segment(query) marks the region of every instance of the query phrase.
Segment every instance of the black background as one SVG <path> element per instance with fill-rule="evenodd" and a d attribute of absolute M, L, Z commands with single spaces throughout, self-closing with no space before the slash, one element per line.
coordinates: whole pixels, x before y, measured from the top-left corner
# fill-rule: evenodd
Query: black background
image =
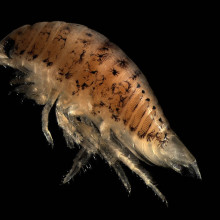
<path fill-rule="evenodd" d="M 57 125 L 53 108 L 50 117 L 50 128 L 55 144 L 54 150 L 49 146 L 41 130 L 41 115 L 42 107 L 35 104 L 30 100 L 22 99 L 14 93 L 8 95 L 11 90 L 9 83 L 13 69 L 0 67 L 1 83 L 1 128 L 1 174 L 1 208 L 9 217 L 13 215 L 20 217 L 27 216 L 31 219 L 37 215 L 42 216 L 48 215 L 52 218 L 60 214 L 64 217 L 76 218 L 125 218 L 146 219 L 152 216 L 198 217 L 204 214 L 213 214 L 215 201 L 209 198 L 209 192 L 207 187 L 210 171 L 207 165 L 207 161 L 213 152 L 207 150 L 208 145 L 209 129 L 205 124 L 208 120 L 205 107 L 210 103 L 206 91 L 207 87 L 206 76 L 207 78 L 206 61 L 210 29 L 208 11 L 205 5 L 185 5 L 161 4 L 155 5 L 124 2 L 124 3 L 105 1 L 98 3 L 91 2 L 71 3 L 61 1 L 48 4 L 36 2 L 24 4 L 4 3 L 1 7 L 0 21 L 1 23 L 0 40 L 14 29 L 25 24 L 32 24 L 36 22 L 58 20 L 83 24 L 103 34 L 120 47 L 139 67 L 146 76 L 159 101 L 161 106 L 173 129 L 196 158 L 203 178 L 202 181 L 178 174 L 172 171 L 156 167 L 146 167 L 151 173 L 169 203 L 168 209 L 141 180 L 127 168 L 125 168 L 133 190 L 129 196 L 114 171 L 102 160 L 98 157 L 90 161 L 91 169 L 80 173 L 70 184 L 62 185 L 61 180 L 70 168 L 77 149 L 71 150 L 67 148 L 61 130 Z"/>

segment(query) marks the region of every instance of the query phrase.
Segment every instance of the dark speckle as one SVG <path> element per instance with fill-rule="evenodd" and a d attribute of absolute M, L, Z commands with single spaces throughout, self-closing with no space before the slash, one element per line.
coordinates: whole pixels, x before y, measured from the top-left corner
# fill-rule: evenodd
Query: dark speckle
<path fill-rule="evenodd" d="M 80 55 L 80 57 L 78 61 L 78 63 L 81 63 L 86 52 L 84 49 L 83 51 Z"/>
<path fill-rule="evenodd" d="M 98 60 L 99 64 L 101 64 L 108 58 L 108 54 L 106 53 L 102 54 L 98 54 L 97 56 L 98 58 L 97 62 Z"/>
<path fill-rule="evenodd" d="M 63 40 L 65 44 L 66 42 L 66 38 L 62 37 L 63 36 L 59 34 L 56 38 L 53 39 L 56 39 L 58 41 Z"/>
<path fill-rule="evenodd" d="M 49 59 L 47 58 L 42 61 L 45 63 L 49 62 Z"/>
<path fill-rule="evenodd" d="M 90 71 L 90 73 L 94 74 L 98 72 L 99 71 Z"/>
<path fill-rule="evenodd" d="M 103 46 L 100 48 L 98 49 L 101 51 L 109 51 L 110 46 L 111 46 L 109 41 L 105 42 Z"/>
<path fill-rule="evenodd" d="M 151 108 L 154 110 L 157 108 L 154 106 Z"/>
<path fill-rule="evenodd" d="M 108 51 L 109 50 L 107 46 L 106 48 L 105 46 L 99 49 L 102 51 Z"/>
<path fill-rule="evenodd" d="M 105 104 L 105 102 L 104 104 L 101 100 L 100 102 L 100 106 L 104 106 Z"/>
<path fill-rule="evenodd" d="M 120 121 L 120 119 L 117 115 L 113 114 L 112 115 L 112 119 L 114 119 L 116 121 Z"/>
<path fill-rule="evenodd" d="M 53 64 L 53 62 L 49 62 L 48 61 L 47 66 L 52 66 Z"/>
<path fill-rule="evenodd" d="M 123 81 L 126 83 L 127 83 L 126 93 L 127 92 L 129 92 L 131 88 L 131 83 L 127 81 Z"/>
<path fill-rule="evenodd" d="M 135 128 L 131 126 L 130 125 L 130 129 L 131 131 L 135 131 L 137 129 Z"/>
<path fill-rule="evenodd" d="M 162 124 L 163 122 L 161 118 L 160 117 L 159 120 Z"/>
<path fill-rule="evenodd" d="M 19 55 L 20 53 L 20 55 L 24 54 L 25 50 L 21 50 L 23 51 L 20 51 Z"/>
<path fill-rule="evenodd" d="M 72 77 L 72 73 L 68 72 L 65 74 L 65 77 L 66 79 L 70 79 Z"/>
<path fill-rule="evenodd" d="M 138 82 L 137 87 L 138 88 L 140 88 L 140 84 Z"/>
<path fill-rule="evenodd" d="M 120 73 L 115 69 L 113 68 L 111 71 L 114 76 L 118 75 Z"/>
<path fill-rule="evenodd" d="M 135 73 L 137 77 L 141 75 L 141 71 L 139 69 L 135 71 Z"/>
<path fill-rule="evenodd" d="M 143 89 L 142 91 L 143 95 L 145 92 Z"/>
<path fill-rule="evenodd" d="M 51 62 L 50 63 L 49 58 L 47 58 L 42 61 L 45 63 L 47 63 L 47 66 L 52 66 L 53 64 L 53 62 Z"/>
<path fill-rule="evenodd" d="M 139 70 L 137 70 L 133 73 L 131 78 L 134 80 L 141 75 L 141 71 Z"/>
<path fill-rule="evenodd" d="M 90 33 L 86 33 L 87 36 L 92 37 L 92 34 Z"/>
<path fill-rule="evenodd" d="M 126 125 L 127 124 L 127 120 L 125 119 L 123 119 L 124 124 Z"/>
<path fill-rule="evenodd" d="M 76 80 L 76 85 L 78 89 L 80 87 L 79 82 L 80 81 Z"/>
<path fill-rule="evenodd" d="M 126 68 L 128 64 L 128 62 L 126 60 L 122 59 L 117 61 L 119 67 L 120 66 L 122 68 Z"/>
<path fill-rule="evenodd" d="M 89 42 L 86 40 L 82 40 L 83 45 L 84 44 L 87 44 Z"/>
<path fill-rule="evenodd" d="M 70 27 L 69 26 L 65 26 L 63 30 L 65 31 L 66 29 L 69 33 L 70 31 Z"/>
<path fill-rule="evenodd" d="M 113 83 L 111 88 L 112 92 L 113 95 L 114 92 L 116 87 L 116 83 Z"/>
<path fill-rule="evenodd" d="M 84 39 L 80 39 L 81 43 L 85 44 L 84 45 L 84 47 L 88 46 L 90 43 L 90 41 Z"/>
<path fill-rule="evenodd" d="M 83 90 L 89 86 L 85 83 L 83 83 L 82 86 L 82 90 Z"/>
<path fill-rule="evenodd" d="M 39 55 L 33 55 L 33 59 L 36 59 L 38 56 Z"/>
<path fill-rule="evenodd" d="M 151 100 L 148 98 L 145 100 L 149 102 Z"/>

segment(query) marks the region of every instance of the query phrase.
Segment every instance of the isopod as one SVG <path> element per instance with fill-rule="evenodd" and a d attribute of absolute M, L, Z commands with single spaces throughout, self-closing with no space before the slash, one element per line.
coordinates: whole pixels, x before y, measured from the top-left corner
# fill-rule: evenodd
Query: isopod
<path fill-rule="evenodd" d="M 48 142 L 53 146 L 53 139 L 48 127 L 48 116 L 53 105 L 56 105 L 55 111 L 58 124 L 62 129 L 68 147 L 72 148 L 75 143 L 79 145 L 80 149 L 74 161 L 71 169 L 64 179 L 64 183 L 70 181 L 88 161 L 92 155 L 98 155 L 105 159 L 118 175 L 126 189 L 130 192 L 131 187 L 121 164 L 123 163 L 135 173 L 166 203 L 165 197 L 154 184 L 149 173 L 140 165 L 140 161 L 170 168 L 180 173 L 183 169 L 188 169 L 193 176 L 201 177 L 195 158 L 187 149 L 169 125 L 155 96 L 142 72 L 129 58 L 123 51 L 101 34 L 83 25 L 55 21 L 57 22 L 41 22 L 31 25 L 25 25 L 13 31 L 0 42 L 0 65 L 9 66 L 19 71 L 11 83 L 15 88 L 15 92 L 24 94 L 27 98 L 32 99 L 38 104 L 44 106 L 42 113 L 42 130 Z"/>

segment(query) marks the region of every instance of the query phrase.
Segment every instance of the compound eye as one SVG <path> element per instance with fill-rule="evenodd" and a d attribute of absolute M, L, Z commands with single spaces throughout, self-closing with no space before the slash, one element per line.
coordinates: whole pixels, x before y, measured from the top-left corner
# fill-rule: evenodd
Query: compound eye
<path fill-rule="evenodd" d="M 8 38 L 5 40 L 3 48 L 5 53 L 9 59 L 10 57 L 11 59 L 11 53 L 14 48 L 15 42 L 12 38 L 8 37 L 10 38 Z"/>

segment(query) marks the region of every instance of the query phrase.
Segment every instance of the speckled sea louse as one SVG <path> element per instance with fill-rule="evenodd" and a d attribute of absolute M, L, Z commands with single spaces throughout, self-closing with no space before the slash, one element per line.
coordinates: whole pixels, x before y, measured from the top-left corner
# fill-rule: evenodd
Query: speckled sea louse
<path fill-rule="evenodd" d="M 81 148 L 75 159 L 71 170 L 64 179 L 64 183 L 72 179 L 87 162 L 92 155 L 98 154 L 112 166 L 129 192 L 131 188 L 128 180 L 120 164 L 122 162 L 144 180 L 145 184 L 151 188 L 164 202 L 166 199 L 153 183 L 149 173 L 140 165 L 139 160 L 161 166 L 171 168 L 180 173 L 183 167 L 188 169 L 200 179 L 201 176 L 195 159 L 171 129 L 144 75 L 134 63 L 115 45 L 102 35 L 82 25 L 62 22 L 42 22 L 32 25 L 25 25 L 13 31 L 0 42 L 0 65 L 9 66 L 19 70 L 23 75 L 15 78 L 11 81 L 11 85 L 16 85 L 16 92 L 24 93 L 26 97 L 34 100 L 40 105 L 44 105 L 42 116 L 42 129 L 49 143 L 53 145 L 53 140 L 48 128 L 48 116 L 52 106 L 56 103 L 56 115 L 59 126 L 63 129 L 64 136 L 69 147 L 73 147 L 76 142 Z"/>

